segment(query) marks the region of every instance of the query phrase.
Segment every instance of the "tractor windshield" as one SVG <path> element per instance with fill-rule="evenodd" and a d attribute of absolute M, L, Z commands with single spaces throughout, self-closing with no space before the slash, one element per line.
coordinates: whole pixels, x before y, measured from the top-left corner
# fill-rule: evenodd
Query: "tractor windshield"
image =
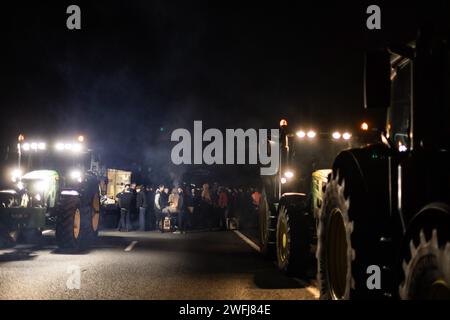
<path fill-rule="evenodd" d="M 301 140 L 294 136 L 291 144 L 290 142 L 290 155 L 288 163 L 289 170 L 293 172 L 294 176 L 292 180 L 289 184 L 289 189 L 305 192 L 309 191 L 311 180 L 311 173 L 317 170 L 331 168 L 334 160 L 338 153 L 343 150 L 351 147 L 350 142 L 343 140 L 335 141 L 327 135 L 323 138 L 318 135 L 315 140 Z"/>
<path fill-rule="evenodd" d="M 22 155 L 22 164 L 26 171 L 27 172 L 37 170 L 54 170 L 63 176 L 72 171 L 76 169 L 83 170 L 90 169 L 91 156 L 89 152 L 68 154 L 66 153 L 49 152 L 32 152 Z"/>

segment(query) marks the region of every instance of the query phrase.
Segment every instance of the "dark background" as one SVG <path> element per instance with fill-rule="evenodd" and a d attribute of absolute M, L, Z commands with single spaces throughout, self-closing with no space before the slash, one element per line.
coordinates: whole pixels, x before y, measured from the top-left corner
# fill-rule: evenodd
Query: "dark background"
<path fill-rule="evenodd" d="M 249 1 L 130 1 L 21 1 L 2 6 L 1 25 L 1 66 L 0 75 L 1 141 L 3 161 L 8 157 L 7 147 L 15 144 L 17 135 L 22 132 L 27 136 L 87 135 L 90 145 L 101 151 L 108 166 L 135 169 L 150 167 L 162 177 L 172 170 L 181 170 L 168 166 L 171 146 L 170 133 L 175 128 L 192 128 L 194 120 L 203 120 L 205 127 L 230 128 L 275 128 L 280 118 L 288 118 L 291 124 L 312 126 L 317 128 L 342 127 L 352 128 L 364 118 L 362 99 L 363 54 L 365 50 L 382 46 L 389 42 L 413 39 L 420 21 L 445 13 L 446 1 L 429 1 L 418 3 L 410 1 L 296 1 L 295 5 L 276 1 L 265 3 Z M 366 28 L 366 7 L 371 4 L 380 5 L 382 12 L 382 30 L 371 31 Z M 74 3 L 81 7 L 82 30 L 73 31 L 66 29 L 66 7 Z M 9 160 L 16 156 L 10 152 Z"/>

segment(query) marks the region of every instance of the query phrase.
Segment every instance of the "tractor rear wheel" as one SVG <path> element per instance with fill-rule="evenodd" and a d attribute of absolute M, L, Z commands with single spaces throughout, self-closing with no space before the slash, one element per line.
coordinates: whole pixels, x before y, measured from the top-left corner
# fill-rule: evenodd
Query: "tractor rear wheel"
<path fill-rule="evenodd" d="M 259 207 L 258 214 L 258 219 L 260 238 L 260 246 L 262 255 L 266 258 L 271 259 L 275 258 L 275 252 L 276 220 L 276 216 L 273 215 L 266 197 L 265 192 L 263 192 L 261 198 L 261 203 Z"/>
<path fill-rule="evenodd" d="M 306 223 L 302 223 L 302 216 L 304 213 L 295 209 L 295 207 L 289 207 L 281 206 L 278 216 L 276 243 L 278 268 L 282 271 L 289 275 L 302 276 L 306 274 L 309 260 L 311 260 L 309 256 L 310 252 L 308 240 L 308 230 Z"/>

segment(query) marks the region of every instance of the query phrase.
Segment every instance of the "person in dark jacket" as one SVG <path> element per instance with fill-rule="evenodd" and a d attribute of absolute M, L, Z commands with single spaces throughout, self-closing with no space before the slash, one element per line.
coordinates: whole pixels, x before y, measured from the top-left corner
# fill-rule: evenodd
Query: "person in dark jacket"
<path fill-rule="evenodd" d="M 130 190 L 130 186 L 131 185 L 127 184 L 122 192 L 117 195 L 120 212 L 121 215 L 118 227 L 118 231 L 129 231 L 132 229 L 130 217 L 130 213 L 132 209 L 134 196 L 133 192 Z"/>
<path fill-rule="evenodd" d="M 141 186 L 137 188 L 136 203 L 136 205 L 139 211 L 139 231 L 145 231 L 145 220 L 147 208 L 147 198 L 146 191 L 147 193 L 145 186 Z"/>

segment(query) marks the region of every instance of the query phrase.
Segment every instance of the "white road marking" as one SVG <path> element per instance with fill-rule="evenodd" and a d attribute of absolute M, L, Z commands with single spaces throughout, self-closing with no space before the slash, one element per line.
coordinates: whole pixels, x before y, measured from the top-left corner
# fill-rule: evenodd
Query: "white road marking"
<path fill-rule="evenodd" d="M 131 251 L 138 242 L 139 241 L 133 241 L 130 243 L 131 244 L 126 247 L 124 251 L 127 252 Z"/>
<path fill-rule="evenodd" d="M 235 234 L 236 234 L 245 242 L 256 251 L 259 252 L 260 252 L 260 247 L 254 242 L 249 238 L 243 234 L 239 231 L 237 230 L 233 230 Z"/>

